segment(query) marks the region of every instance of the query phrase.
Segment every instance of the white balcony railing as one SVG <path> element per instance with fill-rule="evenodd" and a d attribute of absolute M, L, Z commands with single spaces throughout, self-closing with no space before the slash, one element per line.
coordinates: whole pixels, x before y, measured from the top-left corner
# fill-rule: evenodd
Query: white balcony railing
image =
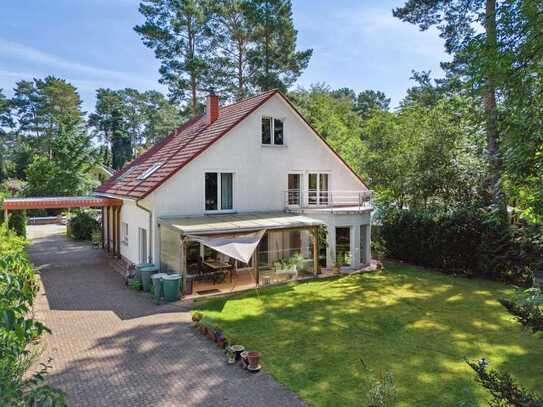
<path fill-rule="evenodd" d="M 311 190 L 303 191 L 296 189 L 291 189 L 284 192 L 284 200 L 286 209 L 301 209 L 324 208 L 336 209 L 345 208 L 356 208 L 360 210 L 371 209 L 373 191 L 327 191 Z"/>

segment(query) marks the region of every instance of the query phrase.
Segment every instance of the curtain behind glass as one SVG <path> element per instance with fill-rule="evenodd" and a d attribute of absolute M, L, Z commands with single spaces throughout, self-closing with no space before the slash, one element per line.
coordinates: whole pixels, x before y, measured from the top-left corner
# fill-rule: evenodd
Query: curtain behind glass
<path fill-rule="evenodd" d="M 221 173 L 221 209 L 224 210 L 233 209 L 233 173 Z"/>

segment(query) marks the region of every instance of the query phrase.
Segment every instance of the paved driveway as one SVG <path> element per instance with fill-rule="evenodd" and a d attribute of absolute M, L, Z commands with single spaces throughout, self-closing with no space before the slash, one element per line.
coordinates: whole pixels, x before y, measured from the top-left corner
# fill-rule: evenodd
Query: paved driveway
<path fill-rule="evenodd" d="M 28 226 L 29 237 L 33 240 L 29 252 L 33 262 L 40 271 L 43 288 L 36 305 L 37 316 L 54 331 L 44 339 L 44 361 L 51 356 L 53 368 L 48 376 L 49 383 L 65 391 L 70 406 L 252 406 L 304 406 L 298 398 L 263 372 L 253 376 L 237 368 L 226 365 L 221 351 L 191 328 L 190 316 L 180 304 L 155 306 L 148 296 L 125 287 L 121 277 L 111 269 L 102 250 L 93 248 L 87 244 L 67 240 L 62 233 L 65 229 L 59 225 Z"/>

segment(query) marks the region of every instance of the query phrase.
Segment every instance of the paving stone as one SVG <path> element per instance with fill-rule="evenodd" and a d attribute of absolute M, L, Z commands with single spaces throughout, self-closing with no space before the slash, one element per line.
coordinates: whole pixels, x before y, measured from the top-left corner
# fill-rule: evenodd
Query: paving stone
<path fill-rule="evenodd" d="M 193 328 L 186 304 L 178 303 L 155 306 L 150 296 L 126 287 L 121 276 L 113 270 L 104 252 L 87 244 L 68 240 L 63 233 L 64 227 L 53 225 L 28 226 L 28 234 L 32 241 L 29 251 L 32 261 L 40 271 L 42 288 L 36 304 L 36 314 L 54 333 L 44 338 L 42 360 L 52 359 L 53 368 L 47 377 L 48 383 L 65 391 L 70 406 L 108 407 L 139 406 L 230 406 L 234 407 L 285 406 L 305 406 L 299 398 L 264 372 L 254 375 L 226 364 L 222 352 Z"/>

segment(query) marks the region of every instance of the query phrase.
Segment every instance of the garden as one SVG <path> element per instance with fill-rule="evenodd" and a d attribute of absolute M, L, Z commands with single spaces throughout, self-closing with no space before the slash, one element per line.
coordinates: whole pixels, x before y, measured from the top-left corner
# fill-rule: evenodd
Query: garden
<path fill-rule="evenodd" d="M 195 308 L 230 341 L 260 352 L 263 368 L 312 406 L 354 406 L 367 405 L 371 394 L 393 393 L 398 406 L 454 405 L 475 406 L 488 404 L 491 395 L 475 380 L 476 374 L 466 362 L 485 359 L 491 368 L 507 372 L 529 389 L 535 390 L 543 378 L 542 365 L 541 339 L 525 330 L 497 299 L 514 295 L 515 289 L 502 283 L 475 278 L 456 277 L 394 262 L 379 272 L 265 288 L 249 294 L 213 299 Z"/>

